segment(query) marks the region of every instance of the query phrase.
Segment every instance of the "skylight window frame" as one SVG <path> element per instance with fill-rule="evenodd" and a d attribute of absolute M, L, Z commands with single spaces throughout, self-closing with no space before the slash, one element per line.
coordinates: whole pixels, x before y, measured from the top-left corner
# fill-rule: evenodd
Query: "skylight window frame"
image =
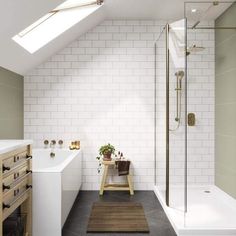
<path fill-rule="evenodd" d="M 35 50 L 30 47 L 32 46 L 27 47 L 24 42 L 24 38 L 26 41 L 28 40 L 23 37 L 27 37 L 29 33 L 34 33 L 34 29 L 35 30 L 39 27 L 45 23 L 54 16 L 55 16 L 59 13 L 66 11 L 73 10 L 78 8 L 85 9 L 94 6 L 100 6 L 103 4 L 104 0 L 88 0 L 88 4 L 85 0 L 85 3 L 73 5 L 71 6 L 65 6 L 67 2 L 71 1 L 67 0 L 51 11 L 36 21 L 14 36 L 12 38 L 13 40 L 29 52 L 32 53 L 36 52 L 39 49 L 44 46 L 57 37 L 62 33 L 73 26 L 74 24 L 68 27 L 64 28 L 59 35 L 57 32 L 55 37 L 51 36 L 51 40 L 50 38 L 46 43 L 42 43 L 42 45 L 41 46 L 37 46 Z M 91 11 L 86 17 L 86 15 L 79 19 L 78 22 L 85 18 L 94 11 Z M 95 12 L 98 9 L 94 9 Z"/>

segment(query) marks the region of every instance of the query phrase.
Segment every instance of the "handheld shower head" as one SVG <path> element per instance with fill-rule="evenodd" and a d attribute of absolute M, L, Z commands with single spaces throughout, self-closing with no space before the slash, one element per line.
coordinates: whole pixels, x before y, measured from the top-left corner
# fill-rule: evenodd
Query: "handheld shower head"
<path fill-rule="evenodd" d="M 176 77 L 181 80 L 182 78 L 183 80 L 184 75 L 184 71 L 180 70 L 181 71 L 177 71 L 175 74 Z"/>
<path fill-rule="evenodd" d="M 174 131 L 176 130 L 180 127 L 181 117 L 181 99 L 182 83 L 182 79 L 184 78 L 185 72 L 182 70 L 180 70 L 175 73 L 176 79 L 176 89 L 175 87 L 176 95 L 176 114 L 175 121 L 178 123 L 176 128 L 174 129 L 170 129 L 170 131 Z"/>

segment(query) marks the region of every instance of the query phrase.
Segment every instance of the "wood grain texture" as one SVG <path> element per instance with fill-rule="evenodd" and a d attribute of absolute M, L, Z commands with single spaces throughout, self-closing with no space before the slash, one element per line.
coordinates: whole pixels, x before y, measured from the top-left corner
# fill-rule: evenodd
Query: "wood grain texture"
<path fill-rule="evenodd" d="M 126 202 L 98 202 L 93 204 L 91 213 L 87 229 L 87 233 L 114 232 L 126 232 L 149 233 L 149 229 L 142 205 L 140 203 Z"/>
<path fill-rule="evenodd" d="M 1 208 L 0 213 L 0 222 L 1 220 L 0 229 L 0 236 L 4 235 L 2 231 L 3 222 L 6 218 L 12 214 L 20 206 L 20 211 L 22 215 L 27 215 L 26 220 L 26 231 L 24 235 L 28 234 L 28 236 L 32 236 L 32 191 L 30 188 L 26 188 L 27 184 L 32 186 L 32 175 L 30 174 L 25 177 L 27 178 L 19 178 L 26 174 L 26 170 L 32 170 L 32 159 L 24 160 L 27 154 L 32 156 L 32 148 L 31 144 L 26 146 L 0 155 L 0 187 L 1 185 L 0 194 L 0 200 L 1 204 L 5 203 L 10 205 L 10 207 L 5 209 Z M 4 164 L 12 169 L 7 171 L 3 174 L 2 165 Z M 3 182 L 6 185 L 10 185 L 12 188 L 4 192 L 3 189 Z M 14 190 L 18 189 L 20 194 L 15 195 Z M 19 161 L 14 161 L 16 155 L 19 156 Z M 19 174 L 17 178 L 14 178 L 15 173 Z"/>
<path fill-rule="evenodd" d="M 109 167 L 111 167 L 115 168 L 115 161 L 113 160 L 110 161 L 103 161 L 102 164 L 104 165 L 104 169 L 101 183 L 100 188 L 100 195 L 103 195 L 104 191 L 129 191 L 130 193 L 130 195 L 134 195 L 133 183 L 132 178 L 130 174 L 126 175 L 127 180 L 127 184 L 108 183 L 106 183 L 106 182 L 108 174 Z"/>

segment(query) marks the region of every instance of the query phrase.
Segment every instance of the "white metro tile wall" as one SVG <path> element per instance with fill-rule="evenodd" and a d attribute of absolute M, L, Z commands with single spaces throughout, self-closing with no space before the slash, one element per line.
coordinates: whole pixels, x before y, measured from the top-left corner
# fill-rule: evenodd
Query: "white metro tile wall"
<path fill-rule="evenodd" d="M 33 139 L 36 147 L 43 147 L 43 139 L 64 139 L 67 145 L 72 140 L 77 139 L 81 140 L 83 155 L 83 189 L 94 190 L 99 188 L 101 174 L 97 173 L 97 163 L 96 158 L 99 146 L 109 142 L 115 145 L 116 149 L 122 151 L 132 162 L 135 189 L 152 189 L 154 182 L 154 46 L 154 41 L 158 36 L 163 25 L 164 21 L 129 21 L 107 20 L 79 38 L 45 62 L 30 72 L 25 77 L 25 138 Z M 111 176 L 114 181 L 119 181 L 119 177 Z M 202 107 L 195 107 L 201 111 Z"/>
<path fill-rule="evenodd" d="M 188 127 L 188 181 L 191 185 L 192 183 L 203 184 L 214 184 L 215 152 L 214 154 L 215 132 L 215 65 L 215 34 L 214 30 L 198 30 L 195 32 L 190 30 L 188 36 L 188 44 L 191 45 L 195 44 L 206 48 L 203 51 L 198 53 L 192 53 L 188 58 L 188 112 L 194 112 L 196 116 L 196 127 Z M 203 24 L 210 26 L 214 26 L 214 22 L 206 22 Z"/>
<path fill-rule="evenodd" d="M 215 79 L 214 72 L 214 58 L 215 54 L 214 47 L 214 30 L 188 30 L 188 45 L 195 45 L 205 47 L 204 51 L 197 53 L 193 53 L 187 58 L 188 64 L 188 112 L 193 112 L 196 116 L 196 126 L 192 127 L 188 127 L 188 168 L 187 172 L 188 176 L 188 184 L 192 185 L 197 184 L 201 185 L 214 184 L 214 96 Z M 165 185 L 166 164 L 165 161 L 166 156 L 165 151 L 165 108 L 166 104 L 165 91 L 165 52 L 162 47 L 165 42 L 165 38 L 160 36 L 160 40 L 157 45 L 158 59 L 157 68 L 157 139 L 157 176 L 156 180 L 158 185 Z M 184 92 L 182 95 L 182 119 L 180 128 L 174 132 L 170 132 L 170 184 L 184 184 L 184 129 L 183 125 L 184 113 Z M 176 111 L 176 78 L 174 75 L 178 69 L 173 69 L 173 65 L 170 63 L 170 127 L 173 129 L 177 125 L 175 121 Z M 203 23 L 212 26 L 213 22 L 205 22 Z"/>

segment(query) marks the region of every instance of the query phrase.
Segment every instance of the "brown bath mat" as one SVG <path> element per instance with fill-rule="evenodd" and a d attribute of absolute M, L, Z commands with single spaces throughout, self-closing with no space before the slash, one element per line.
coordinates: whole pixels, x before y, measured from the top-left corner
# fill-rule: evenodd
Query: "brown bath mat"
<path fill-rule="evenodd" d="M 91 213 L 88 224 L 87 231 L 89 233 L 115 232 L 134 233 L 149 233 L 149 228 L 147 222 L 142 205 L 140 203 L 126 202 L 97 202 L 93 204 Z"/>

